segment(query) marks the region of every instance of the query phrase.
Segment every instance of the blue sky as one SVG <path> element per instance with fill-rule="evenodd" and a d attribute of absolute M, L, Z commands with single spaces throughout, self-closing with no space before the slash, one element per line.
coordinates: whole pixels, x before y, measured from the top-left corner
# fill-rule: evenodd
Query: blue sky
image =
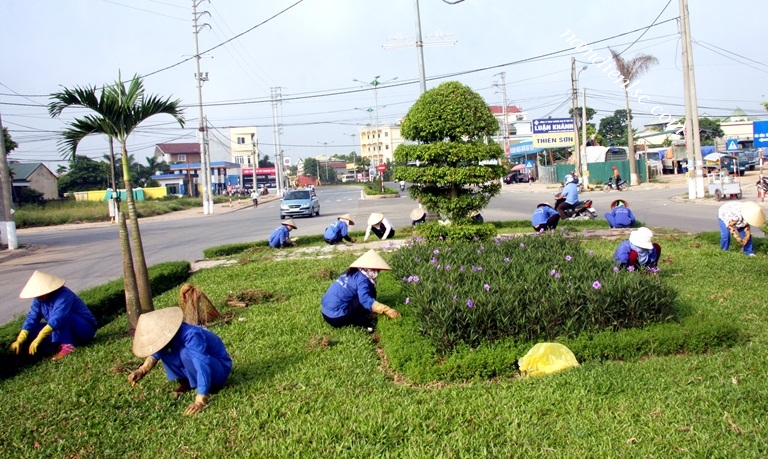
<path fill-rule="evenodd" d="M 402 117 L 419 95 L 417 53 L 411 44 L 415 33 L 414 0 L 212 0 L 199 6 L 210 14 L 201 18 L 211 26 L 198 34 L 201 52 L 216 47 L 201 62 L 202 71 L 210 74 L 202 92 L 213 144 L 226 139 L 228 126 L 259 126 L 259 151 L 275 157 L 270 88 L 279 86 L 284 100 L 279 107 L 284 155 L 293 159 L 321 154 L 348 153 L 357 147 L 357 127 L 372 121 L 368 109 L 377 105 L 372 90 L 352 80 L 394 80 L 378 87 L 379 122 L 393 122 Z M 0 17 L 0 116 L 19 146 L 11 158 L 23 161 L 43 161 L 54 170 L 62 156 L 56 145 L 57 133 L 83 111 L 66 110 L 62 119 L 50 119 L 45 108 L 49 94 L 65 87 L 106 84 L 134 74 L 145 75 L 145 86 L 150 93 L 179 98 L 186 107 L 187 124 L 183 129 L 162 115 L 145 122 L 129 141 L 128 150 L 141 160 L 152 153 L 157 142 L 195 141 L 198 119 L 194 60 L 180 63 L 195 53 L 192 31 L 192 0 L 4 0 Z M 443 46 L 424 46 L 427 89 L 449 80 L 459 80 L 481 94 L 489 104 L 502 105 L 499 72 L 505 72 L 507 100 L 529 112 L 531 118 L 566 117 L 570 106 L 570 57 L 581 59 L 562 35 L 569 31 L 591 45 L 601 57 L 609 57 L 608 45 L 630 58 L 641 52 L 653 55 L 660 60 L 634 86 L 650 98 L 632 105 L 638 125 L 658 118 L 647 112 L 653 105 L 674 116 L 684 115 L 678 22 L 678 1 L 661 0 L 612 0 L 525 2 L 506 0 L 466 0 L 453 6 L 439 0 L 419 0 L 423 41 L 443 41 Z M 723 117 L 739 107 L 755 117 L 768 117 L 760 102 L 765 100 L 768 60 L 761 51 L 765 33 L 761 20 L 768 8 L 762 0 L 733 0 L 726 4 L 712 0 L 692 0 L 690 7 L 700 113 Z M 625 106 L 621 88 L 595 65 L 580 73 L 579 87 L 587 89 L 587 105 L 598 110 L 597 119 Z M 95 137 L 83 142 L 78 153 L 99 159 L 108 149 L 106 139 Z M 388 48 L 399 36 L 404 47 Z"/>

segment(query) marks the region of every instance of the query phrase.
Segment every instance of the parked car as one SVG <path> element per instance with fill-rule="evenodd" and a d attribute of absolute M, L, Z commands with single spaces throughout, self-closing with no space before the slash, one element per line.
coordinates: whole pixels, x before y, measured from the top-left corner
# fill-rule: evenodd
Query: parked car
<path fill-rule="evenodd" d="M 280 209 L 280 219 L 297 216 L 304 216 L 311 217 L 320 215 L 320 205 L 317 197 L 312 190 L 292 190 L 287 192 L 281 200 Z"/>
<path fill-rule="evenodd" d="M 519 171 L 515 171 L 505 176 L 503 180 L 505 184 L 520 183 L 526 183 L 529 181 L 529 177 L 528 173 L 523 172 Z"/>

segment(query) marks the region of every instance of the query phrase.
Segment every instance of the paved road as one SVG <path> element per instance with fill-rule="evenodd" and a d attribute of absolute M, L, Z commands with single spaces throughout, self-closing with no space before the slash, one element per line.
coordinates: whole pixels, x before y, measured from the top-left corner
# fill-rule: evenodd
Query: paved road
<path fill-rule="evenodd" d="M 0 290 L 0 324 L 29 309 L 28 301 L 19 299 L 18 293 L 34 269 L 42 269 L 67 279 L 67 285 L 77 291 L 122 277 L 117 227 L 108 223 L 98 223 L 18 230 L 19 244 L 33 249 L 0 253 L 0 276 L 3 280 Z M 194 261 L 202 259 L 204 248 L 225 244 L 266 239 L 271 231 L 280 225 L 277 199 L 262 199 L 257 209 L 249 205 L 247 200 L 229 205 L 217 205 L 213 215 L 203 216 L 201 209 L 193 209 L 163 216 L 144 219 L 140 222 L 148 265 L 166 261 L 181 260 Z M 643 185 L 625 192 L 589 192 L 582 195 L 582 199 L 592 199 L 600 215 L 606 212 L 612 201 L 620 196 L 628 200 L 637 218 L 650 226 L 674 228 L 686 231 L 718 231 L 716 216 L 718 203 L 709 200 L 693 203 L 680 199 L 687 191 L 684 181 L 673 182 L 661 185 Z M 362 199 L 360 188 L 345 186 L 329 186 L 318 190 L 321 207 L 321 217 L 296 219 L 298 229 L 291 234 L 298 236 L 321 233 L 329 223 L 341 214 L 350 213 L 357 223 L 353 229 L 364 229 L 368 214 L 375 211 L 385 213 L 396 228 L 410 225 L 409 212 L 416 204 L 408 198 Z M 494 198 L 483 214 L 487 221 L 529 219 L 536 203 L 543 201 L 552 202 L 557 186 L 540 184 L 505 185 L 500 195 Z M 745 179 L 745 199 L 756 199 L 752 178 Z"/>

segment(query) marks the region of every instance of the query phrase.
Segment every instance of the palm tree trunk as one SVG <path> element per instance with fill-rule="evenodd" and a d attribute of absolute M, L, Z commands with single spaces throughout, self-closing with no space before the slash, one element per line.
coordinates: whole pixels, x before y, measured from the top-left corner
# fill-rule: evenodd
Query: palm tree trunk
<path fill-rule="evenodd" d="M 627 117 L 627 122 L 628 156 L 630 172 L 630 185 L 635 186 L 639 185 L 639 178 L 637 168 L 636 158 L 634 144 L 633 132 L 631 122 L 631 116 L 629 104 L 629 94 L 625 85 L 625 97 Z"/>
<path fill-rule="evenodd" d="M 121 143 L 122 147 L 123 162 L 122 163 L 124 182 L 126 190 L 126 198 L 129 214 L 131 229 L 131 235 L 133 243 L 133 262 L 141 309 L 142 313 L 153 311 L 154 307 L 151 289 L 144 251 L 139 228 L 138 220 L 134 198 L 127 151 L 124 139 Z"/>
<path fill-rule="evenodd" d="M 128 326 L 127 330 L 130 335 L 134 334 L 141 310 L 138 300 L 138 292 L 130 245 L 124 212 L 118 212 L 119 233 L 123 265 L 124 290 L 126 305 L 126 312 L 128 319 Z"/>

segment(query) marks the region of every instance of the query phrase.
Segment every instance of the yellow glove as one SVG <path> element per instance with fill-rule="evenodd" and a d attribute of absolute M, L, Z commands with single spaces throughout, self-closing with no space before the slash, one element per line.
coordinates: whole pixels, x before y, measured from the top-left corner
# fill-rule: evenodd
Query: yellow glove
<path fill-rule="evenodd" d="M 210 397 L 206 395 L 197 394 L 195 397 L 195 401 L 187 407 L 184 413 L 186 415 L 190 415 L 198 413 L 204 410 Z"/>
<path fill-rule="evenodd" d="M 390 319 L 394 319 L 400 316 L 399 315 L 398 311 L 383 304 L 375 300 L 372 307 L 372 311 L 378 314 L 382 314 L 386 315 Z"/>
<path fill-rule="evenodd" d="M 34 355 L 37 351 L 38 346 L 42 343 L 43 340 L 53 332 L 53 329 L 49 325 L 45 325 L 34 340 L 30 343 L 29 350 L 29 355 Z"/>
<path fill-rule="evenodd" d="M 17 356 L 19 352 L 19 348 L 22 343 L 25 342 L 29 334 L 27 330 L 22 329 L 19 333 L 19 334 L 15 342 L 12 343 L 10 347 L 14 352 Z"/>
<path fill-rule="evenodd" d="M 150 371 L 153 369 L 157 362 L 157 359 L 152 356 L 148 356 L 145 360 L 143 364 L 136 370 L 132 372 L 128 375 L 128 380 L 132 388 L 140 380 Z"/>

